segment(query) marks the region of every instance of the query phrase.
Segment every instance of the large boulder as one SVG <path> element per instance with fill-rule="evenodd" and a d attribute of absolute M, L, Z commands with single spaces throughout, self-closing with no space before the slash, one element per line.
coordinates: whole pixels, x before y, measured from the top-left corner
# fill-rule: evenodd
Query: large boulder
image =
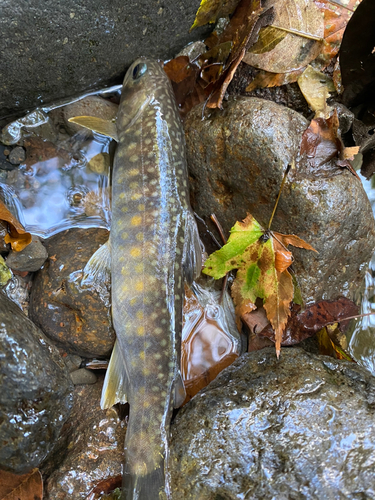
<path fill-rule="evenodd" d="M 75 388 L 74 406 L 70 417 L 64 426 L 54 452 L 45 463 L 42 468 L 43 473 L 48 477 L 45 483 L 45 498 L 49 500 L 85 500 L 93 487 L 101 481 L 121 474 L 124 457 L 123 453 L 126 425 L 125 420 L 120 420 L 115 408 L 103 410 L 99 406 L 103 381 L 103 376 L 96 384 L 88 386 L 79 386 Z"/>
<path fill-rule="evenodd" d="M 224 104 L 224 110 L 207 110 L 202 121 L 202 106 L 195 107 L 188 116 L 186 122 L 187 154 L 193 205 L 199 216 L 208 218 L 210 214 L 215 213 L 227 234 L 236 221 L 244 219 L 249 212 L 266 228 L 270 218 L 286 167 L 298 156 L 302 134 L 309 124 L 302 115 L 284 106 L 262 99 L 245 97 L 230 100 Z M 308 303 L 322 299 L 336 299 L 340 294 L 352 298 L 362 280 L 375 245 L 375 226 L 371 206 L 360 180 L 347 170 L 330 165 L 312 171 L 307 160 L 303 159 L 290 170 L 272 226 L 273 230 L 288 234 L 296 234 L 312 245 L 319 253 L 292 248 L 295 258 L 294 267 L 304 300 Z"/>
<path fill-rule="evenodd" d="M 38 466 L 52 449 L 72 406 L 72 393 L 73 387 L 67 370 L 56 348 L 50 345 L 42 333 L 22 312 L 19 307 L 10 300 L 0 291 L 0 413 L 0 468 L 19 474 Z"/>
<path fill-rule="evenodd" d="M 0 37 L 1 41 L 0 56 L 2 67 L 7 69 L 0 74 L 0 117 L 56 99 L 79 94 L 91 87 L 101 87 L 119 78 L 135 58 L 141 55 L 163 59 L 171 58 L 190 41 L 202 38 L 208 28 L 199 28 L 188 34 L 201 0 L 127 0 L 82 0 L 78 2 L 73 0 L 29 0 L 3 0 L 0 5 Z"/>
<path fill-rule="evenodd" d="M 43 268 L 37 274 L 34 281 L 30 297 L 30 317 L 43 331 L 50 338 L 70 353 L 86 357 L 108 357 L 111 351 L 116 337 L 112 326 L 109 289 L 110 284 L 105 282 L 99 291 L 90 286 L 81 286 L 84 267 L 93 254 L 108 238 L 108 230 L 95 228 L 87 229 L 74 228 L 57 234 L 45 240 L 44 244 L 50 257 Z"/>
<path fill-rule="evenodd" d="M 276 359 L 274 348 L 267 348 L 241 357 L 225 370 L 206 388 L 189 402 L 178 414 L 172 426 L 171 452 L 172 498 L 188 500 L 237 500 L 246 498 L 254 500 L 288 499 L 325 500 L 375 498 L 375 464 L 375 379 L 363 369 L 352 363 L 306 353 L 300 348 L 282 349 L 280 360 Z"/>

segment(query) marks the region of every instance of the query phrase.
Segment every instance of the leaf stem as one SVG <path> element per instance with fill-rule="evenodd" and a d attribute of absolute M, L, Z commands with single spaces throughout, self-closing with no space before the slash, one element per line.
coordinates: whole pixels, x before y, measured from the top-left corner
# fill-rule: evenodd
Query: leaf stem
<path fill-rule="evenodd" d="M 294 164 L 294 159 L 291 166 L 289 163 L 286 169 L 284 175 L 279 191 L 274 207 L 267 229 L 270 230 L 271 225 L 276 211 L 281 194 L 283 188 L 288 174 L 292 165 Z"/>
<path fill-rule="evenodd" d="M 211 214 L 210 218 L 214 223 L 215 224 L 224 244 L 224 246 L 227 242 L 223 229 L 220 223 L 215 214 Z M 228 273 L 227 273 L 224 278 L 222 289 L 219 300 L 219 304 L 222 304 L 223 297 L 227 287 L 228 281 Z"/>
<path fill-rule="evenodd" d="M 290 33 L 296 35 L 309 39 L 310 39 L 321 42 L 324 40 L 320 37 L 315 36 L 301 31 L 290 28 L 288 28 L 277 26 L 271 24 L 269 27 Z"/>

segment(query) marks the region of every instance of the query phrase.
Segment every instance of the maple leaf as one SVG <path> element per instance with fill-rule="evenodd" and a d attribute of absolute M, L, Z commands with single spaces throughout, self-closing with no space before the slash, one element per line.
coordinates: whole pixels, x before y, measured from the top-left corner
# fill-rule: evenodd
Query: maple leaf
<path fill-rule="evenodd" d="M 4 239 L 5 243 L 10 243 L 13 250 L 16 251 L 20 251 L 24 249 L 32 240 L 31 234 L 25 231 L 23 227 L 20 223 L 0 200 L 0 220 L 5 221 L 9 226 L 9 233 L 5 235 Z"/>
<path fill-rule="evenodd" d="M 294 287 L 292 277 L 286 268 L 292 263 L 292 254 L 286 249 L 288 244 L 315 251 L 313 247 L 295 235 L 286 235 L 265 230 L 249 213 L 244 221 L 236 223 L 232 229 L 227 244 L 210 256 L 206 261 L 203 272 L 217 279 L 222 278 L 228 272 L 234 269 L 238 269 L 236 278 L 232 287 L 232 294 L 236 308 L 237 321 L 243 315 L 257 308 L 255 304 L 257 299 L 262 299 L 266 314 L 275 332 L 276 353 L 279 358 L 282 335 L 290 314 L 290 306 L 294 293 Z"/>

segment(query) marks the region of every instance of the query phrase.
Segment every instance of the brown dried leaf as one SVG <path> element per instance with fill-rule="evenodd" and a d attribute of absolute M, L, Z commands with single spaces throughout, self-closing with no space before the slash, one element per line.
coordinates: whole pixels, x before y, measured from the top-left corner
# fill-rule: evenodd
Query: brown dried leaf
<path fill-rule="evenodd" d="M 281 273 L 277 273 L 277 286 L 275 292 L 264 300 L 264 306 L 269 320 L 275 332 L 275 345 L 277 358 L 279 357 L 282 337 L 286 324 L 291 313 L 290 306 L 294 292 L 294 288 L 292 278 L 288 271 Z"/>
<path fill-rule="evenodd" d="M 279 240 L 278 242 L 276 238 L 274 241 L 275 259 L 275 266 L 276 270 L 280 273 L 284 272 L 293 262 L 294 260 L 292 253 L 285 248 L 286 245 L 283 246 Z"/>
<path fill-rule="evenodd" d="M 301 68 L 301 69 L 294 71 L 286 73 L 273 73 L 261 70 L 259 72 L 255 77 L 251 83 L 245 88 L 246 92 L 251 92 L 258 88 L 269 88 L 277 86 L 286 85 L 286 84 L 296 82 L 298 78 L 303 72 L 305 68 Z"/>
<path fill-rule="evenodd" d="M 275 7 L 275 18 L 271 27 L 265 28 L 257 43 L 249 49 L 243 59 L 245 63 L 260 69 L 274 73 L 287 73 L 304 67 L 317 57 L 320 53 L 324 34 L 324 28 L 322 16 L 319 10 L 311 0 L 265 0 L 264 9 Z M 266 52 L 272 46 L 272 50 Z"/>
<path fill-rule="evenodd" d="M 314 335 L 320 330 L 330 324 L 337 322 L 339 325 L 341 333 L 345 333 L 350 321 L 344 319 L 357 315 L 359 309 L 352 301 L 344 297 L 341 297 L 334 301 L 319 301 L 306 308 L 303 312 L 300 312 L 300 307 L 293 303 L 291 316 L 289 319 L 283 334 L 281 344 L 284 345 L 294 345 Z M 274 342 L 275 334 L 271 327 L 267 326 L 262 331 L 256 333 L 261 337 L 267 337 Z"/>
<path fill-rule="evenodd" d="M 179 56 L 171 60 L 165 64 L 163 68 L 166 73 L 168 77 L 172 82 L 179 83 L 183 80 L 190 76 L 191 72 L 189 56 Z"/>
<path fill-rule="evenodd" d="M 19 222 L 0 200 L 0 220 L 5 221 L 9 226 L 9 232 L 5 235 L 4 240 L 6 243 L 10 243 L 14 251 L 21 251 L 31 242 L 32 238 L 31 234 L 25 231 L 23 227 Z"/>
<path fill-rule="evenodd" d="M 164 69 L 171 81 L 174 92 L 181 116 L 183 119 L 189 111 L 196 105 L 205 101 L 207 97 L 204 91 L 197 82 L 197 78 L 199 73 L 199 69 L 197 65 L 190 62 L 188 56 L 180 56 L 168 62 L 164 67 Z"/>
<path fill-rule="evenodd" d="M 289 245 L 295 246 L 296 247 L 314 251 L 314 252 L 318 253 L 316 249 L 315 249 L 309 244 L 301 238 L 295 235 L 287 235 L 280 233 L 276 232 L 272 232 L 272 235 L 280 242 L 286 247 Z"/>
<path fill-rule="evenodd" d="M 41 475 L 38 469 L 35 468 L 27 474 L 19 475 L 14 474 L 1 470 L 0 471 L 0 500 L 42 500 L 43 494 L 43 484 Z"/>
<path fill-rule="evenodd" d="M 239 64 L 242 60 L 248 47 L 255 43 L 261 28 L 273 22 L 274 16 L 272 7 L 267 9 L 260 8 L 260 0 L 241 0 L 235 11 L 233 16 L 230 22 L 224 31 L 217 40 L 218 45 L 229 41 L 233 43 L 232 50 L 230 55 L 227 61 L 225 70 L 216 82 L 211 90 L 211 94 L 207 106 L 211 108 L 221 108 L 222 101 L 228 86 Z"/>
<path fill-rule="evenodd" d="M 323 69 L 329 64 L 330 60 L 338 54 L 344 32 L 347 24 L 356 8 L 361 0 L 336 0 L 332 1 L 328 0 L 314 0 L 315 4 L 324 15 L 324 36 L 325 42 L 320 54 L 315 62 L 319 64 L 321 70 Z"/>
<path fill-rule="evenodd" d="M 316 169 L 337 156 L 341 148 L 341 142 L 338 137 L 338 126 L 339 124 L 336 109 L 330 118 L 317 118 L 312 120 L 309 126 L 305 131 L 302 136 L 300 152 L 301 156 L 305 155 L 310 166 Z"/>

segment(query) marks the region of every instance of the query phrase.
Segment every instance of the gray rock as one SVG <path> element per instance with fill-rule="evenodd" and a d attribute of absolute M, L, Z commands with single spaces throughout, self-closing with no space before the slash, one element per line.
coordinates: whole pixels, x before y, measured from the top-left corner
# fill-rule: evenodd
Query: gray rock
<path fill-rule="evenodd" d="M 39 465 L 53 447 L 72 406 L 72 385 L 67 371 L 56 348 L 52 347 L 40 331 L 21 311 L 21 310 L 0 291 L 0 387 L 0 467 L 18 474 L 23 473 Z"/>
<path fill-rule="evenodd" d="M 302 133 L 308 127 L 308 121 L 295 111 L 269 101 L 253 98 L 238 98 L 224 104 L 224 110 L 206 110 L 206 117 L 202 122 L 202 106 L 195 107 L 186 119 L 187 156 L 189 168 L 193 207 L 200 216 L 206 217 L 215 212 L 227 235 L 236 221 L 244 219 L 247 213 L 251 213 L 263 227 L 267 227 L 286 166 L 291 163 L 299 151 Z M 321 299 L 334 299 L 341 294 L 351 298 L 361 282 L 375 246 L 375 232 L 374 219 L 369 201 L 360 181 L 347 170 L 328 165 L 317 171 L 311 171 L 306 163 L 301 162 L 290 172 L 284 188 L 272 227 L 276 231 L 287 234 L 296 234 L 315 247 L 319 254 L 304 250 L 292 249 L 295 260 L 294 267 L 304 300 L 309 303 Z"/>
<path fill-rule="evenodd" d="M 172 426 L 171 451 L 172 498 L 188 500 L 238 500 L 243 499 L 276 500 L 302 499 L 306 500 L 371 499 L 375 497 L 375 476 L 374 472 L 375 454 L 375 379 L 364 370 L 352 363 L 309 354 L 298 348 L 282 349 L 280 360 L 276 359 L 273 347 L 241 357 L 205 389 L 190 401 L 178 414 Z"/>
<path fill-rule="evenodd" d="M 63 117 L 66 130 L 71 134 L 84 130 L 86 133 L 91 135 L 91 131 L 81 126 L 68 121 L 70 118 L 80 116 L 93 116 L 102 118 L 110 121 L 116 118 L 118 106 L 110 101 L 104 99 L 98 96 L 87 96 L 87 97 L 68 105 L 63 108 Z"/>
<path fill-rule="evenodd" d="M 13 149 L 12 150 L 9 155 L 9 162 L 14 165 L 18 165 L 22 163 L 25 160 L 26 156 L 24 148 L 20 146 L 18 146 Z"/>
<path fill-rule="evenodd" d="M 97 376 L 90 370 L 84 368 L 80 368 L 82 369 L 75 370 L 70 373 L 70 377 L 74 385 L 78 385 L 95 384 L 97 380 Z"/>
<path fill-rule="evenodd" d="M 80 229 L 74 228 L 57 234 L 45 240 L 44 242 L 50 256 L 43 269 L 39 271 L 35 277 L 30 297 L 30 317 L 43 331 L 50 338 L 70 353 L 86 357 L 104 357 L 109 356 L 115 340 L 115 333 L 112 327 L 109 294 L 110 283 L 106 283 L 101 291 L 89 286 L 81 286 L 84 267 L 93 254 L 108 238 L 108 231 L 96 228 L 88 229 Z"/>
<path fill-rule="evenodd" d="M 18 252 L 11 250 L 7 258 L 6 262 L 8 266 L 12 269 L 19 271 L 28 271 L 32 272 L 37 271 L 41 268 L 47 259 L 48 258 L 48 254 L 46 249 L 38 236 L 32 235 L 32 242 L 22 250 Z"/>
<path fill-rule="evenodd" d="M 78 355 L 66 354 L 66 356 L 64 356 L 64 362 L 69 372 L 71 372 L 75 370 L 78 370 L 82 362 L 82 358 Z"/>
<path fill-rule="evenodd" d="M 45 500 L 85 500 L 91 489 L 100 481 L 121 474 L 123 459 L 123 450 L 126 426 L 124 421 L 120 421 L 115 409 L 101 410 L 99 405 L 100 401 L 103 377 L 94 385 L 77 386 L 74 391 L 74 406 L 70 417 L 64 427 L 54 451 L 42 467 L 43 474 L 47 476 L 45 483 Z"/>
<path fill-rule="evenodd" d="M 47 0 L 43 2 L 36 0 L 3 0 L 0 7 L 0 37 L 1 41 L 0 56 L 3 66 L 8 69 L 0 75 L 1 94 L 0 101 L 0 118 L 14 111 L 32 107 L 41 103 L 68 96 L 77 95 L 90 87 L 101 87 L 122 75 L 134 59 L 141 55 L 164 59 L 171 58 L 189 42 L 203 38 L 203 34 L 208 32 L 207 28 L 200 28 L 188 33 L 200 4 L 200 0 L 166 0 L 161 3 L 157 0 L 133 0 L 125 2 L 121 0 L 83 0 L 79 2 L 72 0 Z"/>

